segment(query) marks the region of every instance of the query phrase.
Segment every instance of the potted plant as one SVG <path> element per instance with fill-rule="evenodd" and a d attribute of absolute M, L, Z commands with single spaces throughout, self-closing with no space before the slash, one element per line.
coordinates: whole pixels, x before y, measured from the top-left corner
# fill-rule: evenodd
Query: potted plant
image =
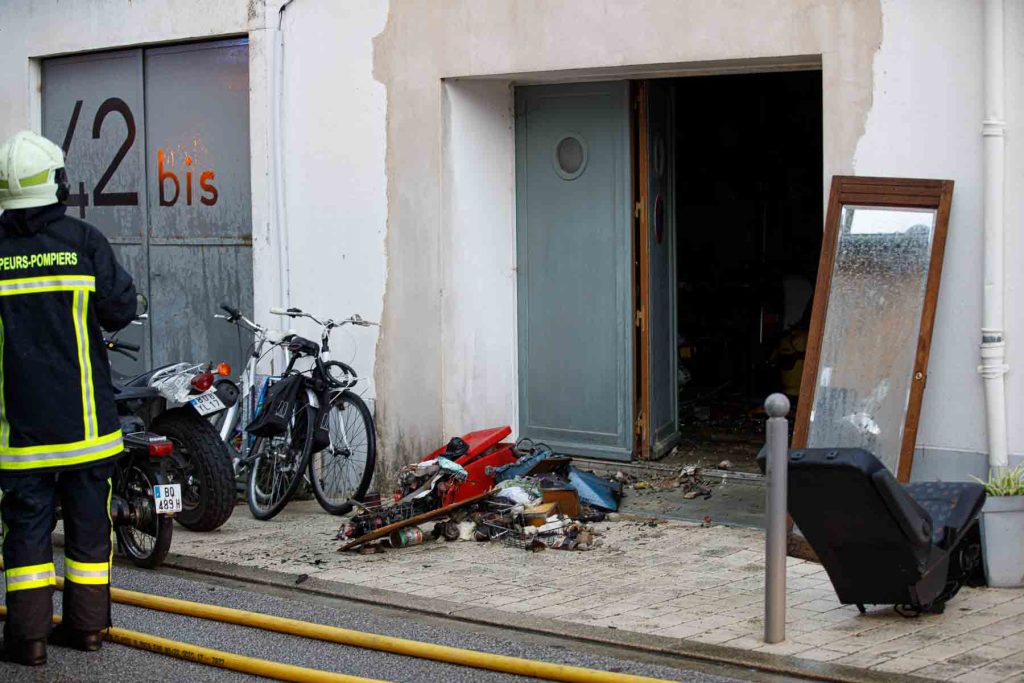
<path fill-rule="evenodd" d="M 984 566 L 988 585 L 994 587 L 1024 587 L 1024 465 L 1008 470 L 991 473 L 987 483 L 974 478 L 984 485 L 987 495 L 981 514 L 981 529 Z"/>

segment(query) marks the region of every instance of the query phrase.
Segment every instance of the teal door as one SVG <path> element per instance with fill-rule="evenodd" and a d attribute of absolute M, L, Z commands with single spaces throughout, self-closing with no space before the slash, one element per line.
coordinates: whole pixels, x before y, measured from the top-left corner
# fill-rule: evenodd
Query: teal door
<path fill-rule="evenodd" d="M 675 445 L 679 438 L 678 423 L 678 371 L 676 307 L 677 278 L 676 273 L 675 212 L 675 171 L 674 102 L 672 86 L 664 81 L 645 81 L 648 179 L 647 208 L 648 291 L 649 299 L 646 315 L 648 352 L 650 361 L 650 372 L 647 386 L 650 414 L 649 445 L 652 457 L 657 458 Z"/>
<path fill-rule="evenodd" d="M 632 457 L 632 346 L 629 83 L 623 82 L 522 87 L 516 90 L 517 267 L 520 434 L 563 453 L 626 460 Z"/>

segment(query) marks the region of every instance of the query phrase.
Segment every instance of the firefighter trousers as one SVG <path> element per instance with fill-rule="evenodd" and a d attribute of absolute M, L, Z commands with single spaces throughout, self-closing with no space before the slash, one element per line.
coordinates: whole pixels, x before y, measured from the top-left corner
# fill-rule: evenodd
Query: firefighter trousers
<path fill-rule="evenodd" d="M 41 473 L 0 474 L 0 488 L 3 492 L 0 511 L 3 527 L 3 552 L 7 613 L 4 629 L 4 637 L 14 641 L 44 639 L 50 634 L 52 617 L 52 597 L 55 581 L 51 536 L 56 524 L 56 505 L 59 500 L 62 509 L 65 537 L 64 561 L 63 624 L 76 630 L 97 631 L 110 626 L 110 598 L 109 587 L 112 559 L 112 526 L 109 510 L 113 464 L 109 462 L 87 468 Z"/>

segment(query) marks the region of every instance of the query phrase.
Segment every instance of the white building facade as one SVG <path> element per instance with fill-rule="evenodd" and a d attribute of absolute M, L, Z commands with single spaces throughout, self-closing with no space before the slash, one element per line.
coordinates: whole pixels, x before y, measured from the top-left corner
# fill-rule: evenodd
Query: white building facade
<path fill-rule="evenodd" d="M 979 0 L 751 0 L 725 3 L 678 0 L 613 1 L 293 0 L 282 13 L 278 0 L 64 0 L 7 0 L 0 23 L 0 138 L 25 128 L 44 130 L 45 59 L 234 38 L 247 40 L 252 299 L 257 319 L 272 323 L 267 309 L 285 303 L 336 317 L 355 312 L 382 323 L 379 331 L 357 331 L 339 345 L 337 354 L 372 379 L 381 450 L 387 469 L 431 451 L 450 436 L 489 426 L 520 423 L 515 92 L 522 86 L 795 71 L 821 72 L 821 201 L 834 174 L 952 179 L 956 182 L 913 476 L 919 479 L 984 474 L 988 460 L 985 398 L 978 370 L 983 284 L 985 64 L 985 4 Z M 1002 27 L 1005 44 L 1005 316 L 1008 449 L 1014 462 L 1024 453 L 1024 303 L 1024 268 L 1016 267 L 1024 244 L 1024 2 L 1004 0 Z"/>

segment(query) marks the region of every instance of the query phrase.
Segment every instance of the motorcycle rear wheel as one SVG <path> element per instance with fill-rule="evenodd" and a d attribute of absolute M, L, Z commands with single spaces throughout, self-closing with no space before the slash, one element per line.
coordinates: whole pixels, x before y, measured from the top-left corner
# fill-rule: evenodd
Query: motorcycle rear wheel
<path fill-rule="evenodd" d="M 169 551 L 173 533 L 173 521 L 170 516 L 157 514 L 153 497 L 153 488 L 161 482 L 154 468 L 148 464 L 133 462 L 126 465 L 119 475 L 118 492 L 136 512 L 137 518 L 135 523 L 115 526 L 115 531 L 119 546 L 137 567 L 152 569 L 162 564 Z"/>
<path fill-rule="evenodd" d="M 174 516 L 181 525 L 193 531 L 205 532 L 217 529 L 229 519 L 235 507 L 235 487 L 233 467 L 227 448 L 210 422 L 194 412 L 191 407 L 183 407 L 164 412 L 153 423 L 151 430 L 170 439 L 174 445 L 174 452 L 166 459 L 165 468 L 172 483 L 180 483 L 182 487 L 183 509 Z"/>

